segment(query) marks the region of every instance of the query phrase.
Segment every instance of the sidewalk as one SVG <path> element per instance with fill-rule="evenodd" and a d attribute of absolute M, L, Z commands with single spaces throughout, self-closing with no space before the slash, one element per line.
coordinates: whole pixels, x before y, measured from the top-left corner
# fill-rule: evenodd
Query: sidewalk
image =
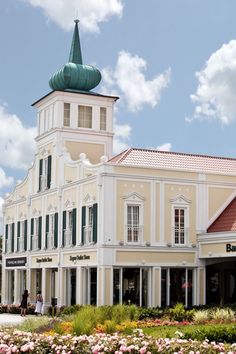
<path fill-rule="evenodd" d="M 24 321 L 26 319 L 32 316 L 21 317 L 19 314 L 13 314 L 3 313 L 5 314 L 0 314 L 0 326 L 5 325 L 10 325 L 12 326 L 17 325 Z"/>

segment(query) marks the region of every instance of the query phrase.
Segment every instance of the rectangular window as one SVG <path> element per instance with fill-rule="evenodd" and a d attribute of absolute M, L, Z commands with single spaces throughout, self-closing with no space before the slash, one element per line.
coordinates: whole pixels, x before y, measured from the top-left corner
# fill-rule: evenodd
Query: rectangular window
<path fill-rule="evenodd" d="M 101 130 L 105 131 L 106 129 L 106 108 L 104 107 L 100 107 L 100 130 Z"/>
<path fill-rule="evenodd" d="M 137 205 L 128 205 L 127 208 L 127 242 L 138 242 L 140 241 L 139 237 L 140 229 L 139 210 L 139 206 Z"/>
<path fill-rule="evenodd" d="M 78 106 L 78 127 L 87 128 L 91 129 L 92 127 L 92 107 L 88 106 Z"/>
<path fill-rule="evenodd" d="M 183 208 L 175 208 L 174 211 L 174 236 L 175 244 L 184 244 L 185 242 L 185 209 Z"/>
<path fill-rule="evenodd" d="M 69 127 L 70 125 L 70 104 L 68 103 L 64 103 L 64 121 L 63 125 L 66 127 Z"/>
<path fill-rule="evenodd" d="M 54 233 L 54 224 L 55 224 L 54 220 L 55 214 L 50 214 L 49 217 L 49 234 L 52 236 Z"/>

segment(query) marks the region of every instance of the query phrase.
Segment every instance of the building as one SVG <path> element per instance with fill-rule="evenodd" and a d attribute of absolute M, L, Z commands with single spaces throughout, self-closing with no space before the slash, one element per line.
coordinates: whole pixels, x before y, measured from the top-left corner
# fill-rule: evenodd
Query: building
<path fill-rule="evenodd" d="M 134 303 L 141 306 L 164 306 L 182 302 L 187 306 L 209 303 L 224 303 L 235 302 L 236 278 L 236 221 L 236 159 L 168 152 L 131 148 L 116 156 L 112 156 L 113 126 L 113 107 L 118 97 L 101 95 L 92 91 L 101 80 L 101 74 L 96 68 L 82 64 L 82 59 L 77 20 L 75 26 L 69 61 L 50 78 L 52 91 L 33 104 L 37 111 L 38 136 L 36 137 L 37 149 L 34 162 L 25 178 L 4 201 L 4 221 L 2 291 L 2 302 L 19 304 L 22 292 L 26 287 L 31 295 L 31 302 L 35 301 L 37 290 L 41 289 L 46 307 L 51 305 L 52 299 L 57 299 L 58 306 L 76 304 L 105 304 Z"/>

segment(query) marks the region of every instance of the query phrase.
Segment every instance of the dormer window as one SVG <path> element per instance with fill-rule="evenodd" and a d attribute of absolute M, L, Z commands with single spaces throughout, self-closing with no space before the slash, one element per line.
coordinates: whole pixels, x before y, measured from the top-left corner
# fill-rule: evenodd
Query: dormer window
<path fill-rule="evenodd" d="M 101 130 L 105 131 L 106 129 L 106 108 L 104 107 L 100 107 L 100 130 Z"/>
<path fill-rule="evenodd" d="M 78 127 L 83 128 L 87 128 L 91 129 L 92 127 L 92 107 L 90 106 L 83 106 L 79 105 L 78 108 Z"/>
<path fill-rule="evenodd" d="M 68 103 L 64 103 L 64 117 L 63 124 L 65 127 L 69 127 L 70 125 L 70 104 Z"/>
<path fill-rule="evenodd" d="M 40 159 L 39 164 L 39 191 L 43 191 L 50 188 L 51 184 L 51 156 L 46 157 L 48 158 Z"/>

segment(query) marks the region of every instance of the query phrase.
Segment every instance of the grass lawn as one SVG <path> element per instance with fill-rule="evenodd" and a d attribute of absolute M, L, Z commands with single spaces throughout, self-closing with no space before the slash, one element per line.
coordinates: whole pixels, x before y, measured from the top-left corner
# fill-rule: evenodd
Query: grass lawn
<path fill-rule="evenodd" d="M 176 337 L 175 332 L 178 331 L 183 333 L 183 334 L 191 332 L 193 335 L 192 334 L 192 339 L 194 339 L 194 333 L 204 328 L 205 329 L 211 329 L 212 325 L 211 324 L 201 325 L 196 325 L 192 324 L 190 325 L 176 325 L 170 326 L 172 325 L 166 326 L 161 326 L 148 328 L 144 328 L 143 331 L 144 333 L 152 336 L 158 338 L 171 338 Z M 214 327 L 223 327 L 227 328 L 232 325 L 228 324 L 224 324 L 220 323 L 222 324 L 214 324 Z"/>

